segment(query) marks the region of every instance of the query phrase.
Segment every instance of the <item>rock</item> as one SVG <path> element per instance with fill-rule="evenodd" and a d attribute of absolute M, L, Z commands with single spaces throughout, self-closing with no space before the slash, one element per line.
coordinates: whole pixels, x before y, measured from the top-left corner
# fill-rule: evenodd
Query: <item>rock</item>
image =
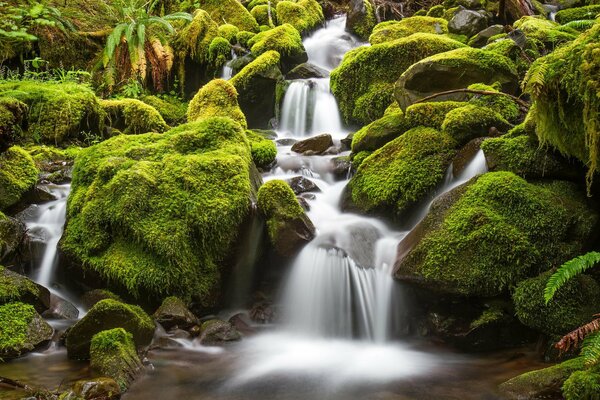
<path fill-rule="evenodd" d="M 262 324 L 266 324 L 271 323 L 275 321 L 277 317 L 277 313 L 272 303 L 268 301 L 261 301 L 255 304 L 254 304 L 250 311 L 250 316 L 253 322 L 257 322 Z"/>
<path fill-rule="evenodd" d="M 220 320 L 213 319 L 205 322 L 202 325 L 202 332 L 199 338 L 200 344 L 209 345 L 221 344 L 225 342 L 237 341 L 241 340 L 241 335 L 231 323 Z"/>
<path fill-rule="evenodd" d="M 322 134 L 311 138 L 296 142 L 292 147 L 292 151 L 299 153 L 304 153 L 311 152 L 314 154 L 321 154 L 325 152 L 329 147 L 333 146 L 333 141 L 331 135 L 327 134 Z"/>
<path fill-rule="evenodd" d="M 295 194 L 299 195 L 306 192 L 320 192 L 321 190 L 313 181 L 303 176 L 296 176 L 298 177 L 291 178 L 286 181 L 292 189 Z"/>
<path fill-rule="evenodd" d="M 81 301 L 82 304 L 85 308 L 90 309 L 97 303 L 102 300 L 106 299 L 110 299 L 122 302 L 122 299 L 117 295 L 105 289 L 94 289 L 87 292 L 82 296 Z"/>
<path fill-rule="evenodd" d="M 407 120 L 403 112 L 396 106 L 392 105 L 387 109 L 382 117 L 365 126 L 354 133 L 351 144 L 352 152 L 355 154 L 365 151 L 374 151 L 382 147 L 386 144 L 399 136 L 411 128 L 411 124 Z"/>
<path fill-rule="evenodd" d="M 312 223 L 303 210 L 290 186 L 285 181 L 277 180 L 270 180 L 260 187 L 258 194 L 258 208 L 264 216 L 267 222 L 268 234 L 271 243 L 279 254 L 285 257 L 289 257 L 296 253 L 302 246 L 312 240 L 315 234 L 315 229 Z"/>
<path fill-rule="evenodd" d="M 16 142 L 22 135 L 23 125 L 27 115 L 28 107 L 26 104 L 12 97 L 6 96 L 1 98 L 0 99 L 0 153 L 4 152 Z"/>
<path fill-rule="evenodd" d="M 486 5 L 486 1 L 484 0 L 457 0 L 456 4 L 470 10 L 479 10 L 484 9 Z"/>
<path fill-rule="evenodd" d="M 196 4 L 198 8 L 205 10 L 211 15 L 212 19 L 220 25 L 227 23 L 236 26 L 239 30 L 244 31 L 257 32 L 259 28 L 258 24 L 254 18 L 246 8 L 237 0 L 222 0 L 218 1 L 210 0 L 199 0 Z"/>
<path fill-rule="evenodd" d="M 480 149 L 482 143 L 485 138 L 477 138 L 472 140 L 460 149 L 454 157 L 452 161 L 452 165 L 453 169 L 452 172 L 454 177 L 459 176 L 464 170 L 467 166 L 470 161 L 472 161 Z"/>
<path fill-rule="evenodd" d="M 15 302 L 19 302 L 32 305 L 38 313 L 42 313 L 50 307 L 51 303 L 51 296 L 49 291 L 44 287 L 32 281 L 28 278 L 11 271 L 9 269 L 0 266 L 0 305 Z"/>
<path fill-rule="evenodd" d="M 321 6 L 317 0 L 306 0 L 299 2 L 293 2 L 289 1 L 277 2 L 276 10 L 277 18 L 279 24 L 289 24 L 299 31 L 300 33 L 305 34 L 315 29 L 324 22 L 324 16 Z"/>
<path fill-rule="evenodd" d="M 298 31 L 291 24 L 284 24 L 269 30 L 259 33 L 249 40 L 248 45 L 255 56 L 258 56 L 268 51 L 272 50 L 276 51 L 280 54 L 281 72 L 285 74 L 291 70 L 296 66 L 308 61 L 308 56 L 302 42 L 302 39 Z"/>
<path fill-rule="evenodd" d="M 132 334 L 126 331 L 122 327 L 109 330 L 101 331 L 93 336 L 90 347 L 90 367 L 94 374 L 101 376 L 106 376 L 112 378 L 118 385 L 123 392 L 127 389 L 142 369 L 143 367 L 137 353 Z"/>
<path fill-rule="evenodd" d="M 373 6 L 369 0 L 351 0 L 349 3 L 349 10 L 347 13 L 346 30 L 354 34 L 365 41 L 369 36 L 377 23 L 377 20 Z"/>
<path fill-rule="evenodd" d="M 277 139 L 276 142 L 278 145 L 285 146 L 290 146 L 294 145 L 297 141 L 296 139 L 288 138 L 280 138 L 282 139 Z"/>
<path fill-rule="evenodd" d="M 464 145 L 471 140 L 479 137 L 488 136 L 493 136 L 495 132 L 506 132 L 511 126 L 500 114 L 489 108 L 472 104 L 467 104 L 465 106 L 453 109 L 446 114 L 442 124 L 441 129 L 453 138 L 460 145 Z"/>
<path fill-rule="evenodd" d="M 238 93 L 232 82 L 221 79 L 213 79 L 199 90 L 189 103 L 187 116 L 188 122 L 197 122 L 202 121 L 216 117 L 224 117 L 229 118 L 237 123 L 243 128 L 247 129 L 247 120 L 238 103 Z"/>
<path fill-rule="evenodd" d="M 316 65 L 309 63 L 304 63 L 299 65 L 290 71 L 286 76 L 286 80 L 302 79 L 321 78 L 325 78 L 329 76 L 329 72 L 326 70 Z"/>
<path fill-rule="evenodd" d="M 53 319 L 57 319 L 76 320 L 79 315 L 79 311 L 73 304 L 66 300 L 54 294 L 50 294 L 50 308 L 41 315 L 45 318 Z"/>
<path fill-rule="evenodd" d="M 511 60 L 494 52 L 471 48 L 460 48 L 426 58 L 412 65 L 400 76 L 395 86 L 395 97 L 398 103 L 403 110 L 418 100 L 430 95 L 455 89 L 465 88 L 474 83 L 492 84 L 498 82 L 505 93 L 514 94 L 518 87 L 518 78 L 516 69 Z M 463 94 L 451 94 L 449 95 L 436 97 L 435 101 L 452 100 L 462 101 L 469 98 Z"/>
<path fill-rule="evenodd" d="M 100 400 L 98 399 L 107 400 L 117 400 L 121 398 L 121 389 L 115 380 L 107 377 L 85 380 L 76 381 L 72 390 L 61 396 L 61 400 Z"/>
<path fill-rule="evenodd" d="M 128 99 L 106 100 L 101 100 L 100 103 L 107 116 L 107 123 L 112 129 L 116 129 L 120 131 L 124 134 L 138 134 L 150 132 L 154 132 L 161 133 L 168 130 L 168 126 L 158 111 L 153 107 L 139 100 L 126 98 Z"/>
<path fill-rule="evenodd" d="M 351 149 L 352 140 L 353 140 L 354 133 L 349 133 L 347 137 L 340 140 L 341 147 L 341 151 L 347 151 Z"/>
<path fill-rule="evenodd" d="M 448 34 L 448 23 L 445 19 L 428 16 L 413 16 L 397 21 L 386 21 L 379 24 L 375 27 L 372 34 L 368 39 L 372 45 L 391 41 L 407 37 L 415 33 Z"/>
<path fill-rule="evenodd" d="M 0 212 L 18 203 L 25 194 L 30 190 L 34 188 L 38 178 L 38 170 L 32 157 L 23 149 L 17 146 L 13 146 L 4 152 L 0 154 L 0 165 L 3 165 L 0 169 Z"/>
<path fill-rule="evenodd" d="M 283 80 L 283 76 L 279 68 L 280 56 L 276 51 L 267 51 L 246 66 L 230 80 L 238 92 L 238 100 L 240 107 L 244 113 L 250 127 L 264 128 L 268 126 L 270 120 L 275 117 L 276 99 L 276 95 L 277 85 Z"/>
<path fill-rule="evenodd" d="M 153 315 L 154 319 L 163 326 L 166 330 L 170 330 L 175 327 L 186 330 L 199 323 L 195 315 L 188 309 L 183 301 L 176 297 L 167 297 Z"/>
<path fill-rule="evenodd" d="M 87 314 L 68 331 L 66 338 L 66 345 L 68 352 L 69 358 L 85 360 L 89 358 L 90 344 L 93 336 L 102 331 L 114 328 L 123 328 L 133 335 L 133 339 L 137 347 L 143 347 L 149 345 L 152 339 L 155 328 L 154 322 L 140 307 L 123 303 L 110 299 L 106 299 L 100 301 L 89 310 Z"/>
<path fill-rule="evenodd" d="M 479 176 L 439 197 L 434 201 L 428 214 L 412 235 L 407 236 L 408 244 L 400 243 L 394 269 L 396 279 L 408 282 L 436 293 L 472 297 L 490 297 L 502 294 L 543 266 L 547 268 L 560 264 L 580 253 L 582 244 L 587 242 L 598 218 L 597 214 L 586 205 L 585 194 L 580 192 L 576 185 L 562 181 L 548 183 L 532 184 L 509 172 L 494 172 Z M 563 243 L 558 248 L 554 243 Z"/>
<path fill-rule="evenodd" d="M 0 210 L 0 262 L 8 260 L 15 254 L 25 238 L 26 233 L 25 224 L 16 219 L 5 216 Z"/>
<path fill-rule="evenodd" d="M 587 6 L 581 7 L 570 8 L 561 10 L 556 13 L 555 18 L 557 22 L 563 25 L 570 22 L 580 20 L 586 20 L 595 19 L 598 14 L 600 14 L 600 4 L 592 4 Z"/>
<path fill-rule="evenodd" d="M 339 156 L 341 157 L 336 157 L 332 159 L 333 170 L 333 174 L 336 179 L 346 179 L 349 175 L 350 171 L 352 167 L 352 163 L 347 156 Z"/>
<path fill-rule="evenodd" d="M 0 306 L 0 358 L 5 360 L 16 358 L 28 352 L 32 351 L 45 345 L 52 339 L 54 331 L 51 326 L 47 324 L 31 305 L 18 302 L 5 304 Z"/>
<path fill-rule="evenodd" d="M 453 16 L 448 23 L 448 30 L 452 33 L 464 35 L 470 37 L 486 28 L 488 23 L 488 18 L 485 12 L 462 9 Z"/>
<path fill-rule="evenodd" d="M 231 317 L 228 322 L 231 323 L 234 328 L 245 336 L 250 335 L 256 332 L 256 329 L 252 327 L 247 319 L 247 315 L 243 313 L 238 313 Z"/>
<path fill-rule="evenodd" d="M 491 37 L 504 33 L 504 25 L 492 25 L 482 30 L 469 40 L 469 46 L 476 47 L 480 48 L 486 45 Z"/>
<path fill-rule="evenodd" d="M 303 210 L 307 212 L 310 211 L 310 205 L 307 200 L 307 199 L 303 197 L 297 196 L 296 198 Z"/>

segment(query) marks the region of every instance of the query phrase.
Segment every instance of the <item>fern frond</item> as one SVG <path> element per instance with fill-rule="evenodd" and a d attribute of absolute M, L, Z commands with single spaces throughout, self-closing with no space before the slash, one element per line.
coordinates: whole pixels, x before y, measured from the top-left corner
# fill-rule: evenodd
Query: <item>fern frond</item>
<path fill-rule="evenodd" d="M 593 267 L 600 262 L 600 252 L 590 252 L 566 262 L 549 278 L 544 291 L 544 298 L 547 305 L 555 294 L 564 284 L 574 277 Z"/>
<path fill-rule="evenodd" d="M 116 47 L 120 44 L 123 32 L 128 25 L 123 23 L 116 26 L 108 37 L 107 36 L 107 41 L 104 54 L 103 59 L 104 66 L 107 66 L 109 61 L 113 58 Z"/>
<path fill-rule="evenodd" d="M 589 367 L 597 365 L 600 361 L 600 333 L 595 333 L 590 335 L 584 340 L 581 355 L 583 358 L 585 365 Z"/>
<path fill-rule="evenodd" d="M 582 326 L 563 336 L 560 341 L 555 344 L 555 348 L 556 348 L 562 353 L 566 352 L 578 346 L 580 342 L 584 340 L 586 336 L 600 331 L 600 318 L 597 318 Z M 598 314 L 593 317 L 600 317 L 600 314 Z"/>
<path fill-rule="evenodd" d="M 596 20 L 576 20 L 567 23 L 562 26 L 564 27 L 574 29 L 581 32 L 585 31 L 591 28 L 596 22 Z"/>
<path fill-rule="evenodd" d="M 539 60 L 536 62 L 534 62 L 527 72 L 523 82 L 523 88 L 525 92 L 535 97 L 539 97 L 543 91 L 546 84 L 546 76 L 548 71 L 548 67 L 543 61 Z"/>

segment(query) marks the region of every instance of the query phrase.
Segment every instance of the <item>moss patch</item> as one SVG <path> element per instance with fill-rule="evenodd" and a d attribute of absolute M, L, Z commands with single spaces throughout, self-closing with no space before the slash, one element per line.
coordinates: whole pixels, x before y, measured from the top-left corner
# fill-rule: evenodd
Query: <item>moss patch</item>
<path fill-rule="evenodd" d="M 173 42 L 178 55 L 184 61 L 187 57 L 201 64 L 207 61 L 208 57 L 208 52 L 210 44 L 215 37 L 218 36 L 218 26 L 216 22 L 212 20 L 209 14 L 203 10 L 197 10 L 194 14 L 193 20 L 180 31 L 177 34 Z M 183 75 L 183 71 L 179 70 L 180 80 Z M 180 68 L 184 67 L 182 62 Z"/>
<path fill-rule="evenodd" d="M 17 203 L 26 192 L 33 188 L 37 181 L 39 171 L 37 169 L 33 159 L 25 150 L 17 146 L 13 146 L 0 155 L 0 210 L 3 210 Z"/>
<path fill-rule="evenodd" d="M 237 99 L 238 95 L 236 88 L 230 82 L 220 79 L 216 79 L 211 81 L 202 87 L 190 102 L 188 109 L 188 121 L 190 122 L 203 120 L 214 117 L 227 117 L 239 123 L 243 128 L 247 127 L 246 118 L 239 107 Z"/>
<path fill-rule="evenodd" d="M 275 143 L 271 140 L 268 139 L 253 131 L 249 130 L 245 132 L 250 144 L 252 157 L 252 158 L 257 167 L 262 168 L 266 168 L 275 161 L 277 154 L 277 149 Z"/>
<path fill-rule="evenodd" d="M 452 137 L 460 144 L 465 144 L 472 139 L 490 135 L 490 129 L 495 128 L 501 132 L 505 132 L 509 129 L 510 125 L 502 116 L 490 108 L 477 106 L 471 104 L 463 107 L 453 109 L 447 113 L 442 124 L 442 130 Z"/>
<path fill-rule="evenodd" d="M 305 56 L 305 51 L 300 34 L 291 24 L 284 24 L 275 28 L 258 34 L 248 41 L 248 45 L 255 56 L 258 56 L 270 50 L 275 50 L 283 57 L 293 59 L 299 59 Z"/>
<path fill-rule="evenodd" d="M 324 22 L 324 16 L 320 4 L 315 0 L 297 0 L 293 1 L 279 1 L 276 7 L 277 17 L 280 24 L 289 24 L 296 28 L 299 32 L 304 33 L 314 29 Z"/>
<path fill-rule="evenodd" d="M 369 124 L 362 128 L 353 135 L 351 147 L 353 153 L 358 153 L 366 151 L 375 151 L 384 145 L 402 134 L 411 127 L 400 108 L 397 105 L 389 107 L 381 118 Z"/>
<path fill-rule="evenodd" d="M 162 117 L 166 123 L 172 126 L 178 125 L 186 121 L 187 107 L 186 103 L 174 97 L 167 97 L 163 98 L 152 95 L 148 95 L 141 98 L 140 100 L 156 109 Z"/>
<path fill-rule="evenodd" d="M 137 374 L 142 367 L 142 364 L 137 354 L 132 334 L 121 328 L 117 328 L 96 333 L 92 338 L 90 348 L 90 366 L 93 372 L 99 376 L 105 376 L 114 379 L 122 390 L 126 390 Z"/>
<path fill-rule="evenodd" d="M 138 134 L 152 132 L 162 133 L 168 129 L 166 122 L 155 108 L 139 100 L 133 99 L 121 99 L 119 100 L 101 100 L 101 105 L 108 116 L 109 120 L 108 124 L 113 128 L 120 130 L 123 134 Z"/>
<path fill-rule="evenodd" d="M 425 16 L 412 16 L 414 17 L 405 18 L 399 21 L 388 21 L 380 23 L 374 29 L 368 41 L 372 44 L 377 44 L 403 38 L 419 32 L 435 34 L 448 34 L 448 23 L 445 19 Z"/>
<path fill-rule="evenodd" d="M 236 26 L 240 30 L 256 32 L 258 31 L 258 24 L 247 9 L 237 0 L 199 0 L 198 3 L 199 8 L 207 11 L 213 20 L 220 25 L 229 24 Z"/>
<path fill-rule="evenodd" d="M 0 359 L 5 358 L 14 358 L 19 356 L 23 353 L 33 350 L 41 343 L 50 339 L 54 330 L 38 315 L 33 306 L 17 302 L 0 305 Z"/>

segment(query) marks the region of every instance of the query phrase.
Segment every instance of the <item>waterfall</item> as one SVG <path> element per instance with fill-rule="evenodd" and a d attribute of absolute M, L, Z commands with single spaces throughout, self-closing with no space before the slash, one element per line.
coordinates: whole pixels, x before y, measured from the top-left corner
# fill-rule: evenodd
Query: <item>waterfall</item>
<path fill-rule="evenodd" d="M 222 69 L 221 78 L 221 79 L 228 80 L 232 78 L 233 76 L 233 72 L 232 63 L 238 58 L 237 55 L 233 49 L 231 52 L 232 59 L 226 62 Z"/>

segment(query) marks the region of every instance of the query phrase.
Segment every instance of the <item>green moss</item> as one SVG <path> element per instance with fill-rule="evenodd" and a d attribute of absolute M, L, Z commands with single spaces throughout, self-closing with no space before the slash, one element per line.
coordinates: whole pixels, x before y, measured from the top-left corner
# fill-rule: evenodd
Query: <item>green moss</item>
<path fill-rule="evenodd" d="M 22 128 L 28 109 L 26 104 L 12 97 L 5 96 L 7 97 L 0 97 L 0 148 L 4 147 L 9 144 L 21 139 L 23 135 Z"/>
<path fill-rule="evenodd" d="M 347 28 L 350 32 L 354 34 L 363 40 L 367 40 L 371 34 L 374 28 L 378 22 L 376 14 L 373 6 L 370 0 L 363 0 L 364 13 L 353 17 L 350 14 L 347 24 Z"/>
<path fill-rule="evenodd" d="M 372 151 L 361 151 L 353 155 L 352 162 L 352 166 L 354 170 L 357 170 L 366 158 L 370 156 L 372 153 Z"/>
<path fill-rule="evenodd" d="M 580 253 L 582 244 L 589 235 L 597 219 L 597 215 L 586 207 L 585 196 L 577 190 L 574 184 L 559 181 L 548 184 L 531 184 L 510 172 L 495 172 L 485 174 L 456 189 L 443 198 L 433 204 L 429 214 L 423 222 L 424 237 L 401 263 L 396 276 L 410 276 L 422 285 L 440 292 L 469 296 L 493 296 L 501 294 L 525 278 L 560 264 Z M 539 294 L 542 300 L 542 290 Z"/>
<path fill-rule="evenodd" d="M 230 44 L 235 44 L 236 40 L 236 37 L 239 32 L 239 28 L 234 25 L 229 24 L 225 24 L 218 27 L 218 35 L 223 38 L 227 40 Z"/>
<path fill-rule="evenodd" d="M 214 38 L 211 42 L 209 46 L 208 57 L 208 61 L 211 65 L 215 71 L 219 71 L 231 56 L 231 47 L 230 42 L 226 39 L 220 36 Z"/>
<path fill-rule="evenodd" d="M 521 115 L 519 106 L 513 99 L 508 96 L 500 95 L 480 95 L 472 95 L 469 103 L 474 105 L 491 109 L 502 116 L 506 120 L 511 123 L 514 123 L 518 121 Z M 481 84 L 472 84 L 467 89 L 494 92 L 500 92 L 497 87 Z"/>
<path fill-rule="evenodd" d="M 442 130 L 448 134 L 460 144 L 465 144 L 472 139 L 489 135 L 489 131 L 493 127 L 497 129 L 501 132 L 506 132 L 510 125 L 501 115 L 490 108 L 470 104 L 459 108 L 456 108 L 448 112 L 442 124 Z"/>
<path fill-rule="evenodd" d="M 570 41 L 576 38 L 579 33 L 573 29 L 561 28 L 559 24 L 541 17 L 529 16 L 524 16 L 513 24 L 514 27 L 521 30 L 530 38 L 538 40 L 551 48 L 561 43 Z"/>
<path fill-rule="evenodd" d="M 472 321 L 470 325 L 470 329 L 475 329 L 491 324 L 500 320 L 504 317 L 505 313 L 501 308 L 496 307 L 492 307 L 483 311 L 483 312 L 477 319 Z"/>
<path fill-rule="evenodd" d="M 465 102 L 447 101 L 443 101 L 441 102 L 434 102 L 416 103 L 407 108 L 405 115 L 407 122 L 411 127 L 424 126 L 434 128 L 440 130 L 447 114 L 451 111 L 465 105 Z"/>
<path fill-rule="evenodd" d="M 378 149 L 384 145 L 402 134 L 411 127 L 400 108 L 396 106 L 388 108 L 382 117 L 367 125 L 358 131 L 353 135 L 351 148 L 353 153 L 358 153 L 368 151 L 370 152 Z M 356 155 L 353 164 L 357 166 Z"/>
<path fill-rule="evenodd" d="M 43 141 L 44 143 L 58 145 L 69 139 L 80 139 L 82 132 L 90 132 L 97 135 L 102 131 L 104 116 L 97 97 L 88 86 L 70 83 L 31 81 L 24 80 L 11 82 L 0 83 L 0 96 L 10 96 L 28 105 L 29 111 L 27 116 L 28 128 L 28 135 L 37 141 Z"/>
<path fill-rule="evenodd" d="M 193 20 L 178 32 L 174 40 L 174 46 L 179 57 L 184 60 L 188 57 L 201 64 L 205 63 L 208 59 L 208 55 L 209 47 L 214 38 L 218 36 L 218 27 L 217 23 L 213 21 L 208 13 L 203 10 L 197 10 L 194 14 Z M 179 71 L 180 81 L 183 76 L 183 71 Z"/>
<path fill-rule="evenodd" d="M 277 14 L 276 10 L 274 6 L 264 5 L 259 5 L 254 7 L 251 11 L 252 16 L 256 19 L 259 25 L 264 25 L 273 26 L 277 25 Z"/>
<path fill-rule="evenodd" d="M 28 341 L 29 326 L 33 318 L 37 314 L 33 306 L 26 304 L 16 302 L 5 304 L 0 306 L 0 357 L 6 353 L 11 351 L 16 348 L 22 348 Z M 29 350 L 33 350 L 32 346 Z"/>
<path fill-rule="evenodd" d="M 28 302 L 38 298 L 40 294 L 40 289 L 34 282 L 24 277 L 10 271 L 1 266 L 0 267 L 0 304 L 4 304 L 16 301 L 28 303 Z M 2 244 L 1 240 L 2 236 L 1 227 L 0 225 L 0 251 L 2 248 Z M 0 212 L 0 221 L 7 218 L 5 215 Z"/>
<path fill-rule="evenodd" d="M 126 390 L 142 365 L 135 348 L 132 334 L 121 328 L 117 328 L 96 333 L 92 338 L 90 348 L 90 366 L 93 372 L 99 376 L 105 376 L 114 379 L 122 390 Z"/>
<path fill-rule="evenodd" d="M 255 56 L 258 56 L 268 51 L 273 50 L 277 51 L 281 56 L 292 57 L 297 57 L 305 53 L 305 51 L 300 34 L 291 24 L 285 24 L 280 26 L 258 34 L 248 41 L 248 45 Z"/>
<path fill-rule="evenodd" d="M 600 50 L 600 24 L 596 24 L 570 44 L 560 47 L 552 53 L 537 60 L 531 67 L 524 82 L 525 91 L 533 97 L 532 117 L 535 121 L 539 140 L 543 145 L 550 144 L 565 155 L 575 157 L 588 166 L 588 185 L 590 185 L 598 164 L 600 121 L 600 80 L 597 75 L 600 65 L 598 54 Z"/>
<path fill-rule="evenodd" d="M 275 51 L 267 51 L 248 64 L 229 81 L 239 92 L 245 92 L 251 84 L 254 77 L 270 75 L 270 72 L 279 65 L 280 59 L 279 53 Z"/>
<path fill-rule="evenodd" d="M 589 6 L 570 8 L 558 11 L 555 16 L 556 21 L 561 24 L 565 24 L 572 21 L 583 20 L 592 20 L 597 18 L 600 14 L 600 5 L 589 5 Z"/>
<path fill-rule="evenodd" d="M 249 47 L 248 44 L 251 39 L 255 36 L 255 33 L 246 31 L 240 31 L 236 36 L 237 41 L 240 46 L 247 48 Z"/>
<path fill-rule="evenodd" d="M 237 0 L 199 0 L 198 3 L 199 8 L 207 11 L 212 19 L 220 25 L 227 24 L 235 25 L 240 30 L 256 32 L 258 31 L 258 24 L 247 9 Z"/>
<path fill-rule="evenodd" d="M 24 150 L 21 147 L 13 146 L 0 155 L 0 210 L 3 210 L 17 203 L 26 192 L 33 188 L 37 181 L 38 175 L 38 170 L 31 156 Z"/>
<path fill-rule="evenodd" d="M 356 207 L 365 212 L 389 212 L 396 216 L 400 215 L 418 202 L 437 185 L 443 180 L 448 165 L 454 153 L 455 141 L 446 134 L 430 128 L 419 127 L 410 130 L 387 144 L 364 160 L 348 185 L 353 203 Z"/>
<path fill-rule="evenodd" d="M 597 400 L 600 396 L 600 373 L 587 370 L 583 371 L 575 371 L 565 382 L 562 388 L 562 392 L 566 400 Z"/>
<path fill-rule="evenodd" d="M 101 100 L 101 106 L 109 117 L 108 125 L 123 132 L 125 134 L 138 134 L 150 132 L 156 132 L 160 133 L 166 131 L 168 127 L 164 120 L 155 108 L 139 100 L 133 99 L 120 99 L 118 100 Z"/>
<path fill-rule="evenodd" d="M 595 306 L 600 300 L 600 286 L 592 277 L 583 275 L 573 279 L 558 291 L 554 298 L 546 305 L 543 294 L 548 280 L 551 275 L 551 270 L 534 278 L 528 279 L 518 284 L 513 295 L 516 314 L 520 321 L 525 325 L 550 335 L 562 335 L 590 321 L 597 310 Z"/>
<path fill-rule="evenodd" d="M 277 17 L 280 24 L 290 24 L 300 32 L 305 33 L 314 29 L 324 22 L 324 16 L 320 4 L 315 0 L 296 0 L 294 1 L 279 1 L 276 7 Z"/>
<path fill-rule="evenodd" d="M 234 86 L 229 82 L 221 79 L 216 79 L 211 81 L 202 87 L 190 102 L 188 109 L 188 122 L 199 121 L 217 116 L 230 118 L 240 124 L 243 128 L 247 127 L 245 116 L 240 109 L 237 100 L 238 93 Z"/>
<path fill-rule="evenodd" d="M 430 55 L 458 48 L 465 45 L 441 35 L 418 33 L 409 37 L 368 47 L 362 47 L 348 52 L 339 67 L 331 72 L 331 89 L 339 104 L 343 119 L 347 122 L 356 122 L 365 125 L 381 117 L 392 100 L 390 94 L 397 79 L 407 68 L 416 62 Z"/>
<path fill-rule="evenodd" d="M 257 205 L 260 211 L 266 216 L 268 232 L 272 243 L 277 243 L 280 230 L 287 222 L 296 220 L 302 218 L 305 214 L 290 186 L 285 181 L 279 180 L 271 180 L 262 185 L 258 192 L 258 198 Z"/>
<path fill-rule="evenodd" d="M 489 39 L 488 44 L 484 49 L 489 51 L 493 51 L 510 59 L 515 63 L 520 77 L 523 77 L 531 65 L 531 61 L 539 58 L 544 50 L 544 45 L 538 40 L 531 38 L 526 38 L 525 44 L 521 46 L 517 45 L 512 39 L 508 38 L 506 34 L 502 34 Z"/>
<path fill-rule="evenodd" d="M 142 96 L 140 100 L 145 103 L 155 108 L 163 118 L 166 123 L 172 126 L 178 125 L 186 121 L 187 103 L 184 102 L 175 97 L 170 96 L 168 97 L 160 97 L 152 95 Z"/>
<path fill-rule="evenodd" d="M 430 17 L 441 18 L 443 17 L 445 13 L 445 9 L 443 5 L 439 4 L 430 8 L 427 13 L 427 16 Z"/>
<path fill-rule="evenodd" d="M 257 167 L 265 168 L 272 164 L 275 160 L 277 155 L 277 151 L 275 143 L 271 140 L 265 138 L 253 131 L 247 130 L 246 135 L 250 143 L 252 158 Z"/>
<path fill-rule="evenodd" d="M 220 267 L 236 236 L 240 225 L 249 212 L 252 189 L 250 178 L 251 153 L 247 139 L 241 126 L 229 118 L 204 118 L 200 121 L 180 126 L 165 133 L 115 137 L 80 153 L 75 161 L 71 194 L 68 203 L 68 220 L 62 242 L 62 249 L 82 263 L 84 268 L 94 270 L 117 290 L 126 290 L 133 296 L 151 301 L 175 294 L 187 300 L 193 296 L 203 304 L 213 304 L 220 287 Z"/>
<path fill-rule="evenodd" d="M 426 16 L 412 16 L 414 17 L 405 18 L 399 21 L 388 21 L 380 23 L 374 29 L 368 41 L 372 44 L 377 44 L 403 38 L 419 32 L 435 34 L 448 34 L 448 23 L 446 19 Z"/>

